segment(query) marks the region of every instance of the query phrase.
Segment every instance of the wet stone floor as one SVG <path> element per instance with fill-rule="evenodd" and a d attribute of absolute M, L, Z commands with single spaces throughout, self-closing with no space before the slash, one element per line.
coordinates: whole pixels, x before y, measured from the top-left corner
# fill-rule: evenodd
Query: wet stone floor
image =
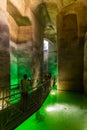
<path fill-rule="evenodd" d="M 41 108 L 35 113 L 19 126 L 14 130 L 87 130 L 87 97 L 80 93 L 73 92 L 69 92 L 59 91 L 55 89 L 53 89 L 48 96 Z"/>

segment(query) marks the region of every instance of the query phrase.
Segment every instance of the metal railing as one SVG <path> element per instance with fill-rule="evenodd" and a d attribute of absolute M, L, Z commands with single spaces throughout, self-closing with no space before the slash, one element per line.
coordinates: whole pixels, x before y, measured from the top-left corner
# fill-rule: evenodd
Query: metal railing
<path fill-rule="evenodd" d="M 9 105 L 12 101 L 15 102 L 19 97 L 20 99 L 20 92 L 18 86 L 20 85 L 17 84 L 13 84 L 15 85 L 12 85 L 8 87 L 0 87 L 0 110 L 1 110 L 9 106 Z M 13 87 L 13 88 L 12 89 L 12 87 Z"/>
<path fill-rule="evenodd" d="M 21 96 L 21 94 L 19 88 L 19 84 L 13 84 L 15 85 L 11 85 L 8 87 L 0 87 L 0 110 L 4 109 L 13 104 L 17 104 L 16 103 L 20 102 Z M 37 86 L 33 88 L 29 89 L 29 94 L 34 91 L 35 91 L 41 87 L 42 87 L 43 91 L 43 94 L 45 89 L 46 89 L 45 85 L 46 86 L 49 81 L 49 80 L 45 82 L 40 84 Z"/>
<path fill-rule="evenodd" d="M 21 102 L 21 94 L 19 90 L 19 86 L 18 84 L 5 88 L 1 87 L 0 90 L 0 103 L 1 107 L 0 114 L 0 130 L 10 130 L 8 129 L 12 130 L 24 120 L 37 110 L 42 104 L 49 93 L 52 87 L 51 81 L 49 80 L 43 83 L 40 83 L 39 85 L 35 87 L 30 89 L 29 92 L 29 96 L 27 100 L 28 100 L 28 104 L 25 104 L 26 110 L 27 111 L 22 111 L 23 105 Z M 16 120 L 15 122 L 14 124 L 14 120 Z M 12 87 L 14 88 L 9 88 Z"/>

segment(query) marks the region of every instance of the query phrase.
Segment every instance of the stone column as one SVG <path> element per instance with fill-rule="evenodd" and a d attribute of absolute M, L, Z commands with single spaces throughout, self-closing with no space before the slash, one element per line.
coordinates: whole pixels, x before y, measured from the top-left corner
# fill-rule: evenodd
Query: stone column
<path fill-rule="evenodd" d="M 4 12 L 0 10 L 0 87 L 5 87 L 9 86 L 10 82 L 9 80 L 10 72 L 10 62 L 9 47 L 9 29 L 7 23 L 6 16 Z"/>
<path fill-rule="evenodd" d="M 31 18 L 33 28 L 33 32 L 32 37 L 33 35 L 32 39 L 33 37 L 33 54 L 32 61 L 33 59 L 32 63 L 33 61 L 32 65 L 33 69 L 33 74 L 34 82 L 33 87 L 37 86 L 36 85 L 37 80 L 40 80 L 41 81 L 43 77 L 43 29 L 38 20 L 36 16 L 36 15 L 31 12 L 32 20 Z"/>
<path fill-rule="evenodd" d="M 84 89 L 86 96 L 87 94 L 87 33 L 86 31 L 85 39 L 84 52 Z"/>
<path fill-rule="evenodd" d="M 69 90 L 78 91 L 82 91 L 83 85 L 83 47 L 81 43 L 81 39 L 79 43 L 78 37 L 78 33 L 77 18 L 76 14 L 72 14 L 64 15 L 62 14 L 58 16 L 58 20 L 57 22 L 58 26 L 57 30 L 58 28 L 58 74 L 59 78 L 58 76 L 59 86 L 59 90 Z"/>

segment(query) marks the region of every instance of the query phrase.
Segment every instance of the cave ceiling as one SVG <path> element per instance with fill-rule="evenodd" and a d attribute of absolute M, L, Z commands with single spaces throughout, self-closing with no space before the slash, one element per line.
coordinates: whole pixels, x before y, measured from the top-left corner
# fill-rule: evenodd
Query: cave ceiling
<path fill-rule="evenodd" d="M 87 0 L 22 0 L 23 3 L 24 1 L 25 3 L 25 9 L 26 9 L 28 5 L 28 9 L 29 7 L 32 12 L 33 12 L 40 24 L 43 28 L 44 32 L 44 37 L 46 37 L 54 41 L 57 41 L 55 40 L 57 32 L 57 28 L 56 24 L 57 22 L 57 18 L 56 18 L 59 12 L 62 12 L 60 11 L 64 9 L 63 8 L 67 7 L 73 4 L 74 6 L 75 2 L 76 2 L 80 1 L 84 3 L 83 4 L 87 5 Z M 7 9 L 9 13 L 14 19 L 18 26 L 27 26 L 32 25 L 32 24 L 29 18 L 26 14 L 21 14 L 20 8 L 19 10 L 14 3 L 15 3 L 14 0 L 7 0 L 8 4 Z M 20 0 L 17 1 L 19 2 L 19 1 L 21 2 Z M 18 3 L 20 4 L 22 3 L 20 3 Z"/>
<path fill-rule="evenodd" d="M 74 11 L 74 13 L 79 12 L 78 16 L 79 15 L 83 15 L 83 16 L 87 14 L 87 0 L 34 0 L 34 2 L 32 0 L 31 4 L 31 8 L 34 10 L 37 17 L 40 23 L 44 28 L 44 37 L 46 37 L 50 39 L 52 41 L 56 41 L 57 33 L 57 16 L 60 12 L 62 15 L 66 14 L 64 15 L 68 14 L 72 14 Z M 81 24 L 83 24 L 79 26 L 85 26 L 87 17 L 84 17 L 85 21 L 85 23 L 82 19 L 81 21 L 81 16 L 79 16 Z M 35 4 L 33 3 L 35 2 Z"/>
<path fill-rule="evenodd" d="M 31 22 L 27 16 L 23 16 L 17 8 L 18 7 L 14 6 L 13 2 L 12 4 L 11 1 L 8 0 L 7 3 L 8 7 L 7 5 L 7 10 L 9 13 L 13 18 L 19 27 L 20 26 L 27 26 L 31 25 Z"/>

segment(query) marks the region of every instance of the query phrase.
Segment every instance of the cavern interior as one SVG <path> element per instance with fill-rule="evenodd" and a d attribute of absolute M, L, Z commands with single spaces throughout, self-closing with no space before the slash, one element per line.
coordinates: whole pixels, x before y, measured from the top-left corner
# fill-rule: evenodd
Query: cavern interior
<path fill-rule="evenodd" d="M 86 122 L 87 118 L 87 85 L 87 0 L 0 0 L 0 130 L 14 130 L 18 126 L 24 121 L 29 118 L 31 123 L 33 121 L 31 116 L 43 106 L 47 103 L 48 105 L 51 101 L 54 106 L 56 101 L 58 104 L 56 114 L 54 112 L 54 116 L 58 114 L 61 118 L 54 117 L 57 119 L 53 125 L 49 118 L 55 118 L 47 115 L 45 121 L 48 120 L 47 127 L 41 124 L 37 128 L 38 124 L 34 129 L 32 124 L 32 126 L 28 127 L 26 122 L 26 130 L 35 130 L 43 128 L 42 130 L 77 130 L 87 130 L 87 125 L 85 124 L 77 126 L 78 123 L 83 122 Z M 32 80 L 32 85 L 31 92 L 29 92 L 30 107 L 24 114 L 21 110 L 20 103 L 20 98 L 21 96 L 19 91 L 20 81 L 25 73 L 29 76 L 27 77 Z M 72 108 L 71 111 L 75 112 L 74 115 L 77 111 L 77 117 L 70 118 L 74 114 L 69 115 L 67 114 L 63 114 L 57 110 L 61 109 L 60 103 L 64 103 L 68 105 L 61 108 L 68 112 L 68 106 L 72 107 L 70 102 L 74 102 L 74 106 L 75 105 L 83 110 L 81 111 L 76 109 Z M 48 75 L 46 74 L 51 74 L 51 78 L 44 83 L 44 75 Z M 55 91 L 54 98 L 50 97 L 53 90 Z M 17 130 L 24 130 L 24 126 L 22 126 L 17 128 Z M 69 119 L 70 119 L 71 127 L 67 126 Z M 84 115 L 85 112 L 85 117 L 81 121 L 81 115 Z M 66 123 L 61 119 L 63 118 L 65 119 Z M 72 120 L 76 121 L 76 124 L 71 121 Z M 14 123 L 13 119 L 18 121 Z M 63 122 L 65 126 L 61 127 Z"/>

